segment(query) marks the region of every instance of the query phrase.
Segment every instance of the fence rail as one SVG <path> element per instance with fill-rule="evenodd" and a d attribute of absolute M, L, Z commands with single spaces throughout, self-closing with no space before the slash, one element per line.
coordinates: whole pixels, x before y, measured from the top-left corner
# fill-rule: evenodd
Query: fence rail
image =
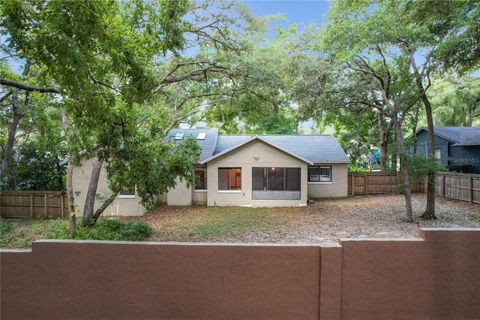
<path fill-rule="evenodd" d="M 0 217 L 62 217 L 66 216 L 68 211 L 66 195 L 61 192 L 49 191 L 0 191 Z"/>
<path fill-rule="evenodd" d="M 447 198 L 470 202 L 471 203 L 480 203 L 480 175 L 468 174 L 456 174 L 447 172 L 445 173 L 437 173 L 435 177 L 435 191 L 436 195 Z"/>
<path fill-rule="evenodd" d="M 382 194 L 401 193 L 403 180 L 399 174 L 379 172 L 370 172 L 366 173 L 349 173 L 348 178 L 348 193 L 351 195 Z M 412 192 L 424 192 L 424 183 L 416 183 L 411 186 Z"/>
<path fill-rule="evenodd" d="M 480 175 L 470 174 L 460 174 L 448 172 L 440 172 L 435 174 L 435 192 L 437 196 L 464 201 L 472 203 L 480 203 Z M 380 172 L 371 172 L 367 173 L 349 173 L 348 178 L 348 195 L 384 194 L 393 193 L 401 193 L 402 183 L 402 179 L 400 175 Z M 412 192 L 426 192 L 426 187 L 424 183 L 416 183 L 412 185 Z"/>

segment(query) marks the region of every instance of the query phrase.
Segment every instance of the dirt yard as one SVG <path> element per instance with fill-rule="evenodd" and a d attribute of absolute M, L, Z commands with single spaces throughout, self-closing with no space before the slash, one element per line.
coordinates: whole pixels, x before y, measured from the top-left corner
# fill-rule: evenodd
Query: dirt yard
<path fill-rule="evenodd" d="M 361 196 L 339 199 L 320 200 L 307 207 L 289 208 L 199 207 L 164 207 L 143 217 L 134 219 L 140 219 L 150 223 L 153 229 L 151 240 L 166 241 L 248 242 L 305 243 L 320 243 L 343 238 L 417 238 L 419 227 L 440 227 L 444 228 L 465 227 L 480 228 L 480 205 L 437 198 L 437 221 L 424 221 L 418 220 L 414 223 L 403 222 L 404 208 L 404 197 L 397 195 L 378 195 L 376 196 Z M 420 215 L 425 205 L 425 195 L 413 195 L 413 206 L 415 214 Z"/>

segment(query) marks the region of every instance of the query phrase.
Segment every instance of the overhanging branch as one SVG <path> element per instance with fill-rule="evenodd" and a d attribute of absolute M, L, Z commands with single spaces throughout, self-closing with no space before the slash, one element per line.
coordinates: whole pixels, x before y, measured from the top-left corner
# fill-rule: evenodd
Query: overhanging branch
<path fill-rule="evenodd" d="M 52 87 L 38 87 L 32 86 L 18 82 L 10 80 L 3 78 L 0 77 L 0 84 L 3 85 L 31 92 L 51 93 L 55 93 L 59 94 L 60 92 L 61 91 L 56 88 Z"/>

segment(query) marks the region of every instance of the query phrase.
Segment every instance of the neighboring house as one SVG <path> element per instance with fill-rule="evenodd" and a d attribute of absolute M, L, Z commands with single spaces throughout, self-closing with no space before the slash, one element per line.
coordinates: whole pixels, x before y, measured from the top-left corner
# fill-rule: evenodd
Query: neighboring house
<path fill-rule="evenodd" d="M 445 165 L 449 170 L 470 173 L 475 173 L 480 174 L 480 126 L 474 127 L 434 127 L 435 143 L 435 157 L 437 161 Z M 427 154 L 428 146 L 428 133 L 427 128 L 422 128 L 416 133 L 417 141 L 417 154 Z"/>
<path fill-rule="evenodd" d="M 211 206 L 242 206 L 263 207 L 286 206 L 306 206 L 309 199 L 347 196 L 347 167 L 349 159 L 335 138 L 330 135 L 220 135 L 216 129 L 174 129 L 169 132 L 168 138 L 173 141 L 180 141 L 189 136 L 194 136 L 202 151 L 195 169 L 196 182 L 193 188 L 187 187 L 186 183 L 178 180 L 176 187 L 159 196 L 159 202 L 171 205 L 181 205 L 204 204 Z M 120 215 L 140 215 L 146 210 L 139 204 L 139 200 L 133 191 L 122 192 L 105 214 Z M 88 181 L 92 166 L 88 160 L 83 166 L 75 169 L 73 180 L 78 204 L 83 204 L 88 186 Z M 98 191 L 101 195 L 109 193 L 105 174 L 102 170 Z"/>

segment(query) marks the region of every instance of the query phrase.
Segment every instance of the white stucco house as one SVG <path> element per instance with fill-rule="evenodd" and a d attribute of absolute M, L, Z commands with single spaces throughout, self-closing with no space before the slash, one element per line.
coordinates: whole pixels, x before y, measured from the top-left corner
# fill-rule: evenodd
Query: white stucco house
<path fill-rule="evenodd" d="M 306 206 L 309 199 L 340 197 L 347 196 L 348 183 L 347 168 L 349 159 L 335 138 L 330 135 L 225 135 L 219 134 L 217 129 L 174 129 L 169 132 L 168 138 L 173 141 L 180 141 L 189 136 L 194 136 L 202 151 L 195 168 L 196 182 L 191 189 L 184 182 L 178 181 L 176 187 L 158 197 L 160 203 L 178 206 L 198 205 L 219 206 L 281 207 L 294 206 Z M 134 190 L 122 192 L 105 213 L 107 215 L 142 215 L 145 211 Z M 75 168 L 73 177 L 76 202 L 80 205 L 79 210 L 83 211 L 82 207 L 88 187 L 91 169 L 91 161 L 86 161 L 79 167 Z M 99 197 L 110 194 L 104 170 L 103 169 L 98 188 Z"/>

